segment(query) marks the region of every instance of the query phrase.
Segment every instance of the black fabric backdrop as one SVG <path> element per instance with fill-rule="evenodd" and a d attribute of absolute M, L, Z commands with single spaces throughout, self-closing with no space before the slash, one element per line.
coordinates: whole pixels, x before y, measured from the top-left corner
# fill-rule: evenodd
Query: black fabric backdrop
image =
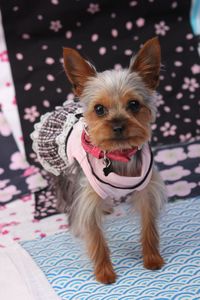
<path fill-rule="evenodd" d="M 198 71 L 199 58 L 197 52 L 197 38 L 192 36 L 189 20 L 190 1 L 186 0 L 169 1 L 157 0 L 130 1 L 124 0 L 106 0 L 98 1 L 54 0 L 33 1 L 23 0 L 0 0 L 6 39 L 16 91 L 17 100 L 20 114 L 26 150 L 29 160 L 32 161 L 31 141 L 29 135 L 33 130 L 33 123 L 38 121 L 40 115 L 54 108 L 54 106 L 62 104 L 67 98 L 71 97 L 71 88 L 64 74 L 62 64 L 62 46 L 74 47 L 93 62 L 99 71 L 109 68 L 127 67 L 133 50 L 134 54 L 146 40 L 156 35 L 160 38 L 162 50 L 162 62 L 164 66 L 161 74 L 159 91 L 161 95 L 158 96 L 157 103 L 159 112 L 157 122 L 153 127 L 154 131 L 153 144 L 167 144 L 187 140 L 200 134 L 198 127 L 200 123 L 199 116 L 199 108 L 200 94 L 199 89 L 200 75 Z"/>

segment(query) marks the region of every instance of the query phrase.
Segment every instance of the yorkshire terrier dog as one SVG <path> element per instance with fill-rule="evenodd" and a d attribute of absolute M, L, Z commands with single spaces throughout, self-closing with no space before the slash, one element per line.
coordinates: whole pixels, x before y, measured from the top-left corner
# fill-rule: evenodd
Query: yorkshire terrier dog
<path fill-rule="evenodd" d="M 67 105 L 44 117 L 40 124 L 35 126 L 36 130 L 32 135 L 34 142 L 34 148 L 43 166 L 56 176 L 58 201 L 59 207 L 64 207 L 68 213 L 70 225 L 75 234 L 81 235 L 85 239 L 89 256 L 93 262 L 96 279 L 102 283 L 109 284 L 116 281 L 116 274 L 112 265 L 108 247 L 102 231 L 102 216 L 111 210 L 113 204 L 121 201 L 128 197 L 130 202 L 141 213 L 141 239 L 144 267 L 153 270 L 160 269 L 164 263 L 159 251 L 159 235 L 157 227 L 157 219 L 162 205 L 166 199 L 165 186 L 153 163 L 153 157 L 149 142 L 151 138 L 151 123 L 155 121 L 156 110 L 155 99 L 155 90 L 158 85 L 161 61 L 160 46 L 157 37 L 147 41 L 135 56 L 131 59 L 129 68 L 118 70 L 110 70 L 99 72 L 75 50 L 70 48 L 64 48 L 64 68 L 67 76 L 73 87 L 73 92 L 80 102 L 82 109 L 77 109 L 75 115 L 70 110 L 72 105 L 66 109 Z M 48 143 L 43 142 L 48 138 Z"/>

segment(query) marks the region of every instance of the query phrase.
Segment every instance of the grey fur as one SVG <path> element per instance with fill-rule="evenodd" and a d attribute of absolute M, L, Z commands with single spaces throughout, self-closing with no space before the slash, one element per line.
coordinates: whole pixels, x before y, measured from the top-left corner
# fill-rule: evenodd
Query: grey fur
<path fill-rule="evenodd" d="M 80 97 L 81 101 L 86 108 L 86 110 L 90 102 L 95 100 L 98 94 L 104 91 L 113 99 L 117 100 L 125 94 L 125 93 L 133 91 L 135 93 L 139 96 L 147 107 L 151 110 L 152 116 L 152 121 L 156 120 L 155 119 L 157 109 L 155 103 L 155 98 L 156 92 L 148 89 L 140 76 L 137 72 L 133 72 L 129 69 L 125 69 L 121 70 L 108 70 L 100 73 L 96 73 L 96 76 L 89 78 L 85 85 L 82 95 Z"/>
<path fill-rule="evenodd" d="M 77 183 L 79 182 L 79 178 L 82 171 L 80 165 L 75 161 L 71 166 L 66 169 L 65 173 L 58 176 L 53 176 L 54 184 L 56 192 L 57 198 L 57 208 L 59 212 L 66 213 L 70 214 L 70 213 L 74 198 L 77 187 Z"/>
<path fill-rule="evenodd" d="M 112 166 L 115 173 L 121 176 L 126 176 L 131 177 L 140 176 L 142 164 L 141 151 L 139 149 L 129 162 L 126 162 L 112 161 Z"/>

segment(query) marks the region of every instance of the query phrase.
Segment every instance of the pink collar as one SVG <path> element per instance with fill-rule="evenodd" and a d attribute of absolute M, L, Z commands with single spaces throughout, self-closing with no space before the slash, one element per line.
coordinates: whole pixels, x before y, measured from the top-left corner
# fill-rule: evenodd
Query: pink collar
<path fill-rule="evenodd" d="M 119 151 L 117 150 L 109 152 L 106 153 L 106 157 L 110 159 L 111 160 L 125 162 L 129 162 L 132 156 L 137 152 L 138 148 L 139 147 L 133 147 L 135 148 Z M 104 158 L 104 151 L 103 151 L 99 148 L 91 144 L 88 136 L 85 132 L 84 129 L 81 136 L 81 142 L 83 147 L 86 152 L 92 154 L 92 156 L 93 156 L 99 159 L 102 158 Z"/>

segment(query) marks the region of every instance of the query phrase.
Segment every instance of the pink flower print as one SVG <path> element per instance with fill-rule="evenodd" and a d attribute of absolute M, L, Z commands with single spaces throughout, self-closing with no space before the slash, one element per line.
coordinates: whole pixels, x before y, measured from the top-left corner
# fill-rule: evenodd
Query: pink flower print
<path fill-rule="evenodd" d="M 190 78 L 186 77 L 184 79 L 184 84 L 182 86 L 183 89 L 189 89 L 190 92 L 195 92 L 196 89 L 199 88 L 199 84 L 196 80 L 195 78 L 188 79 Z"/>
<path fill-rule="evenodd" d="M 29 189 L 32 190 L 38 189 L 40 186 L 40 188 L 42 187 L 46 187 L 47 185 L 47 181 L 38 173 L 30 176 L 26 179 L 25 180 L 27 184 Z"/>
<path fill-rule="evenodd" d="M 64 229 L 68 229 L 69 227 L 69 225 L 67 224 L 63 224 L 59 226 L 59 229 L 64 230 Z"/>
<path fill-rule="evenodd" d="M 40 220 L 36 219 L 34 219 L 30 222 L 35 223 L 40 223 Z"/>
<path fill-rule="evenodd" d="M 171 165 L 175 164 L 179 161 L 185 160 L 187 157 L 186 153 L 185 153 L 183 148 L 173 148 L 175 149 L 170 149 L 160 150 L 155 157 L 155 161 L 158 162 L 162 163 L 166 165 Z"/>
<path fill-rule="evenodd" d="M 192 189 L 196 187 L 198 185 L 195 183 L 190 183 L 186 181 L 179 181 L 173 184 L 167 185 L 167 189 L 169 197 L 176 196 L 182 196 L 182 197 L 186 196 L 190 194 Z"/>
<path fill-rule="evenodd" d="M 195 144 L 188 146 L 188 157 L 193 158 L 200 158 L 200 144 Z"/>
<path fill-rule="evenodd" d="M 155 26 L 156 34 L 159 35 L 165 36 L 167 31 L 169 30 L 169 25 L 168 27 L 165 23 L 165 21 L 161 21 L 159 24 L 155 24 Z"/>
<path fill-rule="evenodd" d="M 16 97 L 14 97 L 12 101 L 12 104 L 15 105 L 17 104 Z"/>
<path fill-rule="evenodd" d="M 0 223 L 0 230 L 1 230 L 7 225 L 5 223 Z"/>
<path fill-rule="evenodd" d="M 30 194 L 31 195 L 26 195 L 21 198 L 22 201 L 25 202 L 32 200 L 32 195 Z"/>
<path fill-rule="evenodd" d="M 181 142 L 185 142 L 191 139 L 192 135 L 191 133 L 186 133 L 188 134 L 183 135 L 185 134 L 181 134 L 179 137 L 179 138 Z"/>
<path fill-rule="evenodd" d="M 155 94 L 154 98 L 154 102 L 157 107 L 158 107 L 164 104 L 163 96 L 160 94 Z"/>
<path fill-rule="evenodd" d="M 25 169 L 29 166 L 24 156 L 19 152 L 16 152 L 11 155 L 11 162 L 9 166 L 10 169 L 13 170 Z"/>
<path fill-rule="evenodd" d="M 36 173 L 36 171 L 37 173 L 39 169 L 34 166 L 31 166 L 27 168 L 24 172 L 22 176 L 25 177 L 27 177 L 31 175 Z"/>
<path fill-rule="evenodd" d="M 163 136 L 166 137 L 172 135 L 173 137 L 176 133 L 177 126 L 175 125 L 170 125 L 170 124 L 169 122 L 165 122 L 164 124 L 165 125 L 160 127 L 160 131 L 164 132 L 163 133 Z"/>
<path fill-rule="evenodd" d="M 29 91 L 32 87 L 32 85 L 29 81 L 29 83 L 26 83 L 24 87 L 25 92 L 26 91 Z"/>
<path fill-rule="evenodd" d="M 92 14 L 94 14 L 100 11 L 99 4 L 90 3 L 88 8 L 87 9 L 88 12 Z"/>
<path fill-rule="evenodd" d="M 104 55 L 106 52 L 107 51 L 105 47 L 100 47 L 99 49 L 99 53 L 100 55 Z"/>
<path fill-rule="evenodd" d="M 0 189 L 4 188 L 9 182 L 11 180 L 7 179 L 4 179 L 6 180 L 0 180 Z"/>
<path fill-rule="evenodd" d="M 191 68 L 192 73 L 195 74 L 200 74 L 200 65 L 196 64 L 194 64 Z"/>
<path fill-rule="evenodd" d="M 49 191 L 48 190 L 45 194 L 41 194 L 39 197 L 40 204 L 41 202 L 44 210 L 45 211 L 47 210 L 45 209 L 52 205 L 52 203 L 56 201 L 56 197 Z"/>
<path fill-rule="evenodd" d="M 0 53 L 0 61 L 3 62 L 8 62 L 9 61 L 8 57 L 8 53 L 5 49 L 4 51 Z"/>
<path fill-rule="evenodd" d="M 145 19 L 144 18 L 140 18 L 136 20 L 136 23 L 137 27 L 143 27 L 145 24 Z"/>
<path fill-rule="evenodd" d="M 2 168 L 0 168 L 0 175 L 4 173 L 4 169 Z"/>
<path fill-rule="evenodd" d="M 114 67 L 115 70 L 121 70 L 122 68 L 121 64 L 115 64 Z"/>
<path fill-rule="evenodd" d="M 4 223 L 0 224 L 0 229 L 4 229 L 2 228 L 7 227 L 16 226 L 20 224 L 20 222 L 14 221 L 10 221 L 12 222 Z"/>
<path fill-rule="evenodd" d="M 13 196 L 19 194 L 20 192 L 21 191 L 17 190 L 16 186 L 12 185 L 9 186 L 8 185 L 5 189 L 1 189 L 0 192 L 0 198 L 1 202 L 3 202 L 6 201 L 4 202 L 11 200 Z"/>
<path fill-rule="evenodd" d="M 57 218 L 56 221 L 57 222 L 63 221 L 63 218 Z"/>
<path fill-rule="evenodd" d="M 175 167 L 161 171 L 160 172 L 161 175 L 164 180 L 171 181 L 175 181 L 180 179 L 185 176 L 187 176 L 191 174 L 191 171 L 183 168 L 182 166 L 177 166 Z"/>
<path fill-rule="evenodd" d="M 51 3 L 55 5 L 58 5 L 59 3 L 59 1 L 57 0 L 51 0 Z"/>
<path fill-rule="evenodd" d="M 40 233 L 40 237 L 42 238 L 46 237 L 46 234 L 44 233 Z"/>
<path fill-rule="evenodd" d="M 29 120 L 30 122 L 34 122 L 36 118 L 40 115 L 38 111 L 37 112 L 37 107 L 35 106 L 31 106 L 30 108 L 26 108 L 24 109 L 25 113 L 24 117 L 22 117 L 26 120 Z"/>
<path fill-rule="evenodd" d="M 60 20 L 55 20 L 57 21 L 52 21 L 50 22 L 51 26 L 50 24 L 50 30 L 55 31 L 53 32 L 58 32 L 62 27 Z"/>
<path fill-rule="evenodd" d="M 9 136 L 11 134 L 11 130 L 6 120 L 3 115 L 4 114 L 0 112 L 0 134 L 3 136 Z"/>
<path fill-rule="evenodd" d="M 137 1 L 132 1 L 128 4 L 133 7 L 137 5 Z"/>
<path fill-rule="evenodd" d="M 195 168 L 194 172 L 198 174 L 200 174 L 200 165 L 199 163 L 198 167 Z"/>
<path fill-rule="evenodd" d="M 7 208 L 7 206 L 5 205 L 0 205 L 0 211 L 6 210 Z"/>

